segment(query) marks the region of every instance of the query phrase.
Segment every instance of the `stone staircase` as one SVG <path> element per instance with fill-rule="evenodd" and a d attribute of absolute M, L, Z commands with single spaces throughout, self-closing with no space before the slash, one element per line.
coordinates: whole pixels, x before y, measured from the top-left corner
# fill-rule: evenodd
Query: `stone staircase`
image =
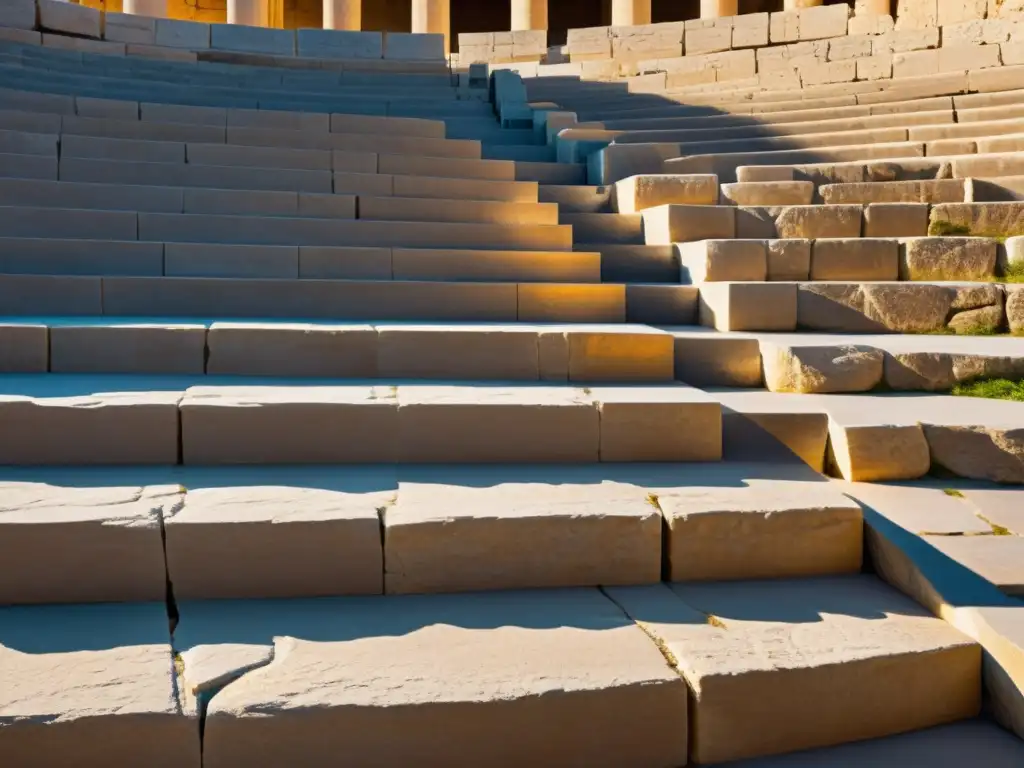
<path fill-rule="evenodd" d="M 962 477 L 1021 483 L 1018 404 L 876 393 L 878 382 L 943 392 L 964 371 L 1020 371 L 1016 339 L 880 333 L 909 330 L 876 310 L 889 290 L 900 307 L 927 288 L 945 327 L 974 308 L 998 306 L 1000 327 L 1008 321 L 1010 287 L 997 282 L 1014 247 L 993 232 L 970 243 L 989 270 L 955 282 L 916 279 L 913 270 L 959 260 L 967 236 L 864 232 L 873 206 L 908 206 L 936 224 L 998 203 L 930 200 L 828 203 L 828 183 L 794 166 L 789 179 L 760 182 L 658 168 L 587 186 L 589 156 L 558 163 L 564 149 L 531 123 L 540 110 L 504 99 L 507 79 L 420 71 L 291 69 L 288 56 L 185 60 L 111 55 L 21 39 L 0 42 L 0 760 L 10 766 L 229 768 L 288 765 L 621 766 L 981 765 L 1008 768 L 1024 762 L 1024 607 L 1006 591 L 927 548 L 924 537 L 889 520 L 887 487 L 868 482 L 925 476 L 935 463 Z M 808 311 L 854 324 L 805 335 Z"/>

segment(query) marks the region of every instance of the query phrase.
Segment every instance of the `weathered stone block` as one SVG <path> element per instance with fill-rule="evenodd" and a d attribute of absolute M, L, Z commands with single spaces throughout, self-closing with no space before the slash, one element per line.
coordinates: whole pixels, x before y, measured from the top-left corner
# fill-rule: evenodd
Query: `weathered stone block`
<path fill-rule="evenodd" d="M 812 249 L 810 280 L 826 281 L 847 280 L 896 280 L 899 276 L 899 251 L 898 242 L 894 239 L 858 238 L 846 239 L 819 239 L 814 242 Z"/>
<path fill-rule="evenodd" d="M 868 392 L 882 381 L 884 352 L 868 346 L 842 345 L 828 346 L 794 345 L 765 341 L 760 344 L 764 371 L 765 385 L 772 392 L 821 393 Z"/>

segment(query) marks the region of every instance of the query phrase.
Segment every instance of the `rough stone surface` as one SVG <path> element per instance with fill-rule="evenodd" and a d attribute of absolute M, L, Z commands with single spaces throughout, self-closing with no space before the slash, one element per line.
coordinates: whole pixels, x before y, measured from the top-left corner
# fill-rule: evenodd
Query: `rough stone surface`
<path fill-rule="evenodd" d="M 19 606 L 0 609 L 0 707 L 5 725 L 0 731 L 0 751 L 7 763 L 28 768 L 97 768 L 115 765 L 144 765 L 156 768 L 194 768 L 200 764 L 198 722 L 185 716 L 177 698 L 166 608 L 162 601 L 146 603 L 57 606 Z"/>
<path fill-rule="evenodd" d="M 924 429 L 934 463 L 963 477 L 1019 484 L 1024 483 L 1024 427 L 1019 414 L 1016 425 L 1005 425 L 990 422 L 981 424 L 925 424 Z"/>
<path fill-rule="evenodd" d="M 1015 333 L 1024 332 L 1024 287 L 1020 286 L 1007 286 L 1006 303 L 1005 309 L 1010 331 Z"/>
<path fill-rule="evenodd" d="M 898 245 L 896 240 L 874 238 L 859 237 L 844 239 L 827 238 L 814 241 L 812 248 L 810 278 L 816 281 L 869 280 L 896 280 L 898 276 Z"/>
<path fill-rule="evenodd" d="M 429 755 L 432 764 L 454 766 L 518 766 L 526 763 L 660 766 L 685 764 L 687 757 L 687 688 L 642 631 L 596 589 L 342 599 L 294 605 L 295 601 L 213 604 L 184 603 L 175 639 L 179 651 L 213 645 L 206 657 L 219 653 L 230 657 L 221 670 L 236 663 L 244 669 L 260 657 L 252 651 L 273 646 L 273 663 L 247 672 L 212 695 L 207 712 L 203 760 L 206 768 L 256 764 L 288 764 L 300 749 L 309 768 L 336 765 L 338 753 L 358 754 L 368 764 L 408 766 Z M 512 723 L 521 736 L 511 742 L 503 737 Z M 186 685 L 194 685 L 186 663 Z M 622 728 L 632 737 L 621 739 Z"/>
<path fill-rule="evenodd" d="M 988 238 L 934 237 L 909 238 L 900 245 L 899 279 L 925 281 L 951 281 L 992 280 L 995 275 L 997 252 L 997 242 Z"/>
<path fill-rule="evenodd" d="M 767 280 L 772 281 L 804 281 L 809 279 L 811 260 L 811 240 L 791 239 L 787 240 L 767 240 Z"/>
<path fill-rule="evenodd" d="M 798 292 L 798 321 L 801 326 L 810 329 L 855 332 L 868 332 L 884 330 L 905 333 L 923 333 L 940 329 L 944 327 L 957 294 L 957 288 L 940 285 L 896 283 L 814 283 L 801 285 Z"/>
<path fill-rule="evenodd" d="M 883 377 L 883 351 L 871 347 L 850 345 L 838 346 L 787 345 L 761 341 L 761 350 L 766 385 L 769 390 L 777 392 L 820 393 L 853 392 L 866 392 L 878 385 Z"/>
<path fill-rule="evenodd" d="M 833 745 L 938 725 L 976 715 L 980 708 L 980 648 L 974 642 L 872 576 L 855 575 L 826 578 L 610 589 L 608 593 L 673 655 L 677 669 L 695 690 L 691 757 L 695 763 L 707 764 Z M 847 717 L 852 702 L 861 716 Z M 750 729 L 749 722 L 759 722 L 771 727 Z"/>
<path fill-rule="evenodd" d="M 719 188 L 717 176 L 710 174 L 703 175 L 665 174 L 652 174 L 632 176 L 615 183 L 613 199 L 615 210 L 619 213 L 637 213 L 649 208 L 666 204 L 715 205 L 718 201 Z"/>

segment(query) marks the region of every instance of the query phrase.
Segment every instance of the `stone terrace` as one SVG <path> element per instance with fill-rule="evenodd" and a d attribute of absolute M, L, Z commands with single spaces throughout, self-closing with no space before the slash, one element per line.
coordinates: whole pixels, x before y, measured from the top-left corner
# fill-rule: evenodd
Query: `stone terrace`
<path fill-rule="evenodd" d="M 1024 490 L 1024 403 L 952 397 L 953 386 L 981 378 L 1024 378 L 1023 240 L 1024 153 L 1012 143 L 1024 79 L 914 73 L 824 92 L 810 83 L 686 94 L 576 77 L 532 77 L 475 65 L 449 71 L 436 36 L 292 32 L 144 19 L 20 0 L 0 8 L 0 763 L 29 768 L 397 765 L 676 768 L 689 764 L 776 768 L 863 765 L 1024 765 Z"/>

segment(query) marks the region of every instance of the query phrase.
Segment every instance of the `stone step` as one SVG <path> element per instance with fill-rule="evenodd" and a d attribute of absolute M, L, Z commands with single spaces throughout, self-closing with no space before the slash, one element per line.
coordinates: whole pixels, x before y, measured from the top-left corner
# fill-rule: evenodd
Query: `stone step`
<path fill-rule="evenodd" d="M 535 181 L 545 185 L 582 185 L 587 183 L 587 173 L 586 166 L 578 164 L 543 162 L 533 162 L 515 161 L 515 179 L 521 181 Z"/>
<path fill-rule="evenodd" d="M 543 225 L 315 219 L 283 216 L 271 217 L 198 214 L 147 213 L 35 207 L 0 206 L 0 230 L 7 236 L 34 238 L 136 240 L 152 242 L 223 243 L 262 245 L 306 245 L 376 247 L 413 247 L 502 250 L 567 251 L 572 249 L 572 230 L 567 226 Z"/>
<path fill-rule="evenodd" d="M 718 179 L 715 175 L 653 174 L 642 174 L 628 177 L 617 182 L 609 188 L 613 190 L 612 205 L 616 212 L 622 214 L 635 214 L 657 206 L 669 204 L 692 205 L 717 205 L 720 197 Z"/>
<path fill-rule="evenodd" d="M 377 280 L 601 283 L 601 255 L 595 252 L 505 251 L 319 246 L 263 246 L 228 244 L 160 243 L 105 240 L 68 240 L 37 238 L 0 238 L 0 274 L 123 276 L 146 277 L 219 277 L 342 280 L 373 279 Z M 678 281 L 678 268 L 673 277 Z"/>
<path fill-rule="evenodd" d="M 956 203 L 968 201 L 968 182 L 964 179 L 937 179 L 933 180 L 889 181 L 876 181 L 860 183 L 828 184 L 821 186 L 818 191 L 823 202 L 827 204 L 913 203 Z M 801 182 L 808 185 L 812 182 Z"/>
<path fill-rule="evenodd" d="M 503 202 L 499 201 L 430 199 L 422 198 L 359 196 L 358 200 L 358 219 L 371 221 L 426 222 L 459 222 L 496 224 L 505 226 L 520 225 L 559 225 L 559 210 L 557 204 L 530 202 Z"/>
<path fill-rule="evenodd" d="M 481 386 L 427 383 L 413 384 L 381 382 L 298 384 L 288 381 L 129 376 L 9 375 L 0 378 L 0 420 L 9 422 L 11 440 L 0 440 L 0 457 L 10 465 L 143 464 L 232 465 L 238 464 L 509 463 L 561 463 L 712 461 L 721 459 L 721 411 L 716 401 L 685 385 L 586 388 L 566 385 L 527 385 Z M 104 433 L 103 448 L 73 436 Z M 359 435 L 359 440 L 338 440 L 338 435 Z M 486 419 L 488 430 L 479 430 L 480 419 Z"/>
<path fill-rule="evenodd" d="M 678 283 L 680 279 L 679 262 L 678 254 L 674 246 L 656 246 L 624 244 L 598 244 L 590 247 L 601 253 L 601 273 L 603 282 L 640 283 Z"/>
<path fill-rule="evenodd" d="M 546 145 L 493 144 L 483 144 L 481 157 L 489 159 L 530 162 L 553 162 L 556 158 L 553 148 Z"/>
<path fill-rule="evenodd" d="M 574 244 L 644 244 L 644 222 L 638 214 L 622 215 L 606 213 L 560 213 L 558 223 L 572 227 Z"/>
<path fill-rule="evenodd" d="M 543 185 L 539 187 L 538 199 L 542 202 L 549 202 L 558 203 L 560 212 L 569 213 L 611 213 L 612 188 L 580 185 Z"/>
<path fill-rule="evenodd" d="M 815 199 L 815 185 L 810 181 L 764 181 L 762 182 L 742 182 L 721 185 L 719 203 L 728 205 L 755 206 L 810 205 Z"/>
<path fill-rule="evenodd" d="M 95 317 L 8 317 L 0 320 L 0 338 L 5 339 L 0 368 L 3 373 L 178 374 L 328 378 L 458 379 L 486 381 L 669 382 L 674 380 L 673 339 L 667 334 L 642 325 L 517 325 L 456 323 L 380 324 L 334 323 L 291 320 L 268 321 Z"/>

